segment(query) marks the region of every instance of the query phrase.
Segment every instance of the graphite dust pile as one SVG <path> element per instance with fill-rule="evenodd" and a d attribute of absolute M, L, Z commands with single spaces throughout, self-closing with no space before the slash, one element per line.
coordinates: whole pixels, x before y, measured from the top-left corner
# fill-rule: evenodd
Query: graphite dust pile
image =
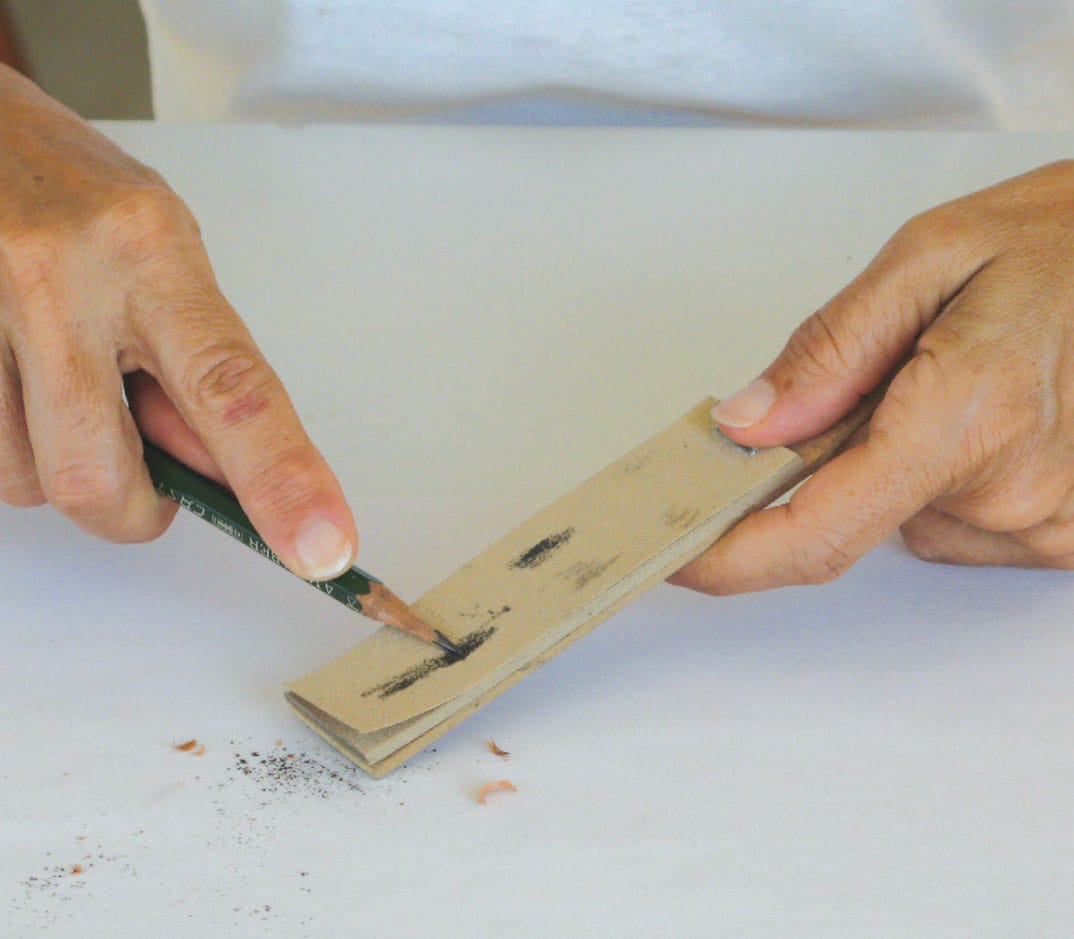
<path fill-rule="evenodd" d="M 303 795 L 327 799 L 342 791 L 365 792 L 359 784 L 362 774 L 358 768 L 340 759 L 334 759 L 331 754 L 315 756 L 286 748 L 279 741 L 267 750 L 243 750 L 238 741 L 231 741 L 233 756 L 226 773 L 227 779 L 221 786 L 227 785 L 237 779 L 244 779 L 255 784 L 265 796 Z"/>

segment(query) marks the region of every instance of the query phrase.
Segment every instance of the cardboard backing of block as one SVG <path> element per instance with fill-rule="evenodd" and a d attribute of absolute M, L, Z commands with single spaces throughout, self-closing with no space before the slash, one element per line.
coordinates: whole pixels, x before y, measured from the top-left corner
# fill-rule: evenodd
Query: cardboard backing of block
<path fill-rule="evenodd" d="M 715 401 L 707 399 L 657 436 L 604 469 L 474 558 L 412 605 L 422 617 L 469 651 L 460 662 L 386 626 L 333 662 L 291 684 L 286 696 L 304 721 L 369 774 L 378 778 L 424 747 L 629 602 L 706 549 L 745 514 L 789 489 L 835 448 L 852 429 L 849 420 L 802 448 L 773 448 L 751 454 L 714 431 L 709 415 Z"/>

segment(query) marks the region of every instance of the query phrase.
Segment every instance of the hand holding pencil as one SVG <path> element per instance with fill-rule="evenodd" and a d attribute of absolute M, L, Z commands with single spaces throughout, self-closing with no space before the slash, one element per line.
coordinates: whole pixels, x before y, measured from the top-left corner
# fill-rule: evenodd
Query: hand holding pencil
<path fill-rule="evenodd" d="M 0 224 L 0 501 L 23 507 L 49 503 L 90 533 L 115 542 L 148 541 L 165 531 L 176 507 L 155 492 L 141 457 L 139 431 L 189 464 L 225 483 L 239 496 L 264 539 L 289 568 L 307 578 L 328 578 L 344 572 L 354 560 L 359 537 L 336 477 L 304 431 L 287 394 L 237 314 L 219 290 L 196 223 L 190 211 L 157 173 L 128 156 L 93 128 L 10 69 L 0 66 L 0 198 L 5 208 Z"/>

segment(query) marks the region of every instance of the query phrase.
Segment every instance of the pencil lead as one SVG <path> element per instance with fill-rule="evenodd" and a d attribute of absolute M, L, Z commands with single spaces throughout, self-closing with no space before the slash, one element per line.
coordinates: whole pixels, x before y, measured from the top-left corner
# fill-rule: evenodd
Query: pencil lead
<path fill-rule="evenodd" d="M 439 630 L 435 630 L 435 641 L 438 646 L 459 660 L 465 658 L 465 653 Z"/>

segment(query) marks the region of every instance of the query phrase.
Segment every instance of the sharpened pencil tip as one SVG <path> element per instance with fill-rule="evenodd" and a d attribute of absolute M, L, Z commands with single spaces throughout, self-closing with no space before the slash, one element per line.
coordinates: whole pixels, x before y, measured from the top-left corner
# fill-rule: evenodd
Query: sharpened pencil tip
<path fill-rule="evenodd" d="M 441 648 L 453 656 L 460 660 L 465 657 L 463 651 L 443 634 L 438 630 L 435 631 L 436 639 L 436 644 Z"/>

